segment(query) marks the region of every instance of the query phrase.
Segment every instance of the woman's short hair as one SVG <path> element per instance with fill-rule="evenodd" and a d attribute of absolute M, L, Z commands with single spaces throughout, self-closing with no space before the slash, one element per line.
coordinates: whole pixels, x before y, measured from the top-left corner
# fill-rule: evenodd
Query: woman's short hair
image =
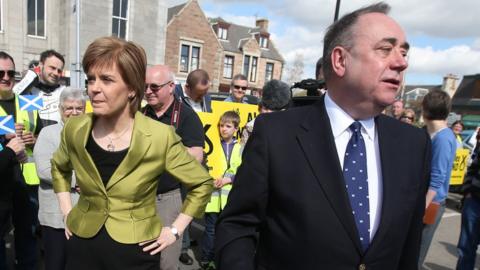
<path fill-rule="evenodd" d="M 139 45 L 133 42 L 124 40 L 114 37 L 101 37 L 92 42 L 88 47 L 84 55 L 82 63 L 85 73 L 88 74 L 90 70 L 98 68 L 101 69 L 110 69 L 115 65 L 123 80 L 127 86 L 135 92 L 135 96 L 130 99 L 130 111 L 133 115 L 140 107 L 141 101 L 143 98 L 145 87 L 145 81 L 147 61 L 144 49 Z"/>
<path fill-rule="evenodd" d="M 59 106 L 63 109 L 63 105 L 66 100 L 73 100 L 82 102 L 84 104 L 86 103 L 87 97 L 85 94 L 85 91 L 79 88 L 67 87 L 62 91 L 60 95 L 59 102 Z"/>

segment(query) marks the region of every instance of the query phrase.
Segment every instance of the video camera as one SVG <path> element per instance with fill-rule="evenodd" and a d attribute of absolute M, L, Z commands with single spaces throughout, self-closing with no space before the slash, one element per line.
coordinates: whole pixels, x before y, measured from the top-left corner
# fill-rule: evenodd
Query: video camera
<path fill-rule="evenodd" d="M 307 90 L 307 95 L 305 96 L 299 96 L 293 97 L 293 94 L 292 97 L 292 102 L 294 107 L 296 107 L 308 105 L 312 104 L 321 98 L 320 94 L 321 93 L 317 90 L 325 88 L 325 80 L 306 79 L 299 82 L 294 83 L 293 85 L 290 89 L 291 91 L 296 88 Z"/>

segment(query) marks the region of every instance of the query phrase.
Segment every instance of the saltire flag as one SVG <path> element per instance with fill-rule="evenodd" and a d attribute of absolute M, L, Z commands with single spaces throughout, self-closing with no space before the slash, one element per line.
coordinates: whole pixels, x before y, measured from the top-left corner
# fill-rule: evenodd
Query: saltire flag
<path fill-rule="evenodd" d="M 0 135 L 10 134 L 11 133 L 15 134 L 15 126 L 14 119 L 13 115 L 8 115 L 6 116 L 0 116 Z"/>
<path fill-rule="evenodd" d="M 43 107 L 43 101 L 42 96 L 32 95 L 20 95 L 18 96 L 19 100 L 20 110 L 28 111 L 41 110 Z"/>

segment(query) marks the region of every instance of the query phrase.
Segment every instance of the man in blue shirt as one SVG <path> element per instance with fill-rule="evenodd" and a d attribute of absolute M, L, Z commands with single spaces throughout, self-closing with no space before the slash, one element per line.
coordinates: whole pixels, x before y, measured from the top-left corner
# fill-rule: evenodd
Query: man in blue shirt
<path fill-rule="evenodd" d="M 238 74 L 233 77 L 233 78 L 231 82 L 230 89 L 230 95 L 223 101 L 231 102 L 244 103 L 248 103 L 248 99 L 245 95 L 248 88 L 248 84 L 247 77 L 242 74 Z"/>
<path fill-rule="evenodd" d="M 449 129 L 446 120 L 450 111 L 451 105 L 451 100 L 449 96 L 446 92 L 437 90 L 431 92 L 424 97 L 422 104 L 423 115 L 426 125 L 426 127 L 432 141 L 432 154 L 431 165 L 430 184 L 426 196 L 426 208 L 432 203 L 436 203 L 440 205 L 435 217 L 435 222 L 432 224 L 425 225 L 422 234 L 422 238 L 418 268 L 421 269 L 436 229 L 440 222 L 445 209 L 445 201 L 448 194 L 450 178 L 454 159 L 456 154 L 456 139 L 451 129 Z"/>

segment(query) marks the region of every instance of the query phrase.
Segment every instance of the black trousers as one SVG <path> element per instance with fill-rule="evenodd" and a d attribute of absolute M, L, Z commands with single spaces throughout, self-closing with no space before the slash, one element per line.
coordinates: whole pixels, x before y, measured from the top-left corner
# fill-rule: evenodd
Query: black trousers
<path fill-rule="evenodd" d="M 74 236 L 67 241 L 67 270 L 124 270 L 159 270 L 160 254 L 151 255 L 147 252 L 142 251 L 142 247 L 137 244 L 126 244 L 118 243 L 109 236 L 105 228 L 103 226 L 98 234 L 91 238 L 83 238 Z"/>
<path fill-rule="evenodd" d="M 42 239 L 44 250 L 44 255 L 45 269 L 52 270 L 64 270 L 66 263 L 66 246 L 67 242 L 64 229 L 57 229 L 52 227 L 46 226 L 41 226 L 42 232 Z"/>

